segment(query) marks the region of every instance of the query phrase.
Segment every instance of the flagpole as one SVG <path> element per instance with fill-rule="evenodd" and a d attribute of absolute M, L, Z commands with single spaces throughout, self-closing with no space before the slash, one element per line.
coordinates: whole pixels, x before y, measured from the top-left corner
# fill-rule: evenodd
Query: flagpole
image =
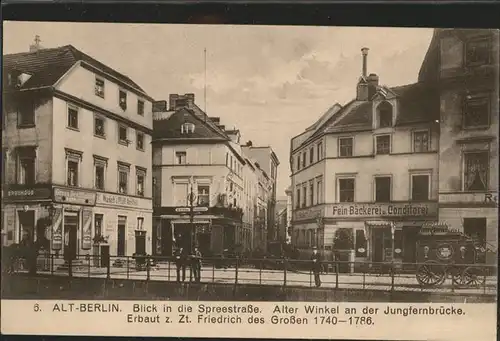
<path fill-rule="evenodd" d="M 207 112 L 207 51 L 205 47 L 204 52 L 204 110 L 206 114 Z"/>

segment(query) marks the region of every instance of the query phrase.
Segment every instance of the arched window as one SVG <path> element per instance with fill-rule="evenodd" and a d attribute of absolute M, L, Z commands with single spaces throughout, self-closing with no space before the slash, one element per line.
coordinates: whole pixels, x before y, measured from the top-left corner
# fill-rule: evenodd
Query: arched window
<path fill-rule="evenodd" d="M 181 125 L 181 134 L 186 134 L 193 133 L 195 128 L 195 125 L 192 123 L 186 122 Z"/>
<path fill-rule="evenodd" d="M 378 105 L 377 110 L 379 126 L 380 128 L 387 127 L 391 127 L 393 123 L 393 109 L 392 105 L 388 102 L 385 101 Z"/>

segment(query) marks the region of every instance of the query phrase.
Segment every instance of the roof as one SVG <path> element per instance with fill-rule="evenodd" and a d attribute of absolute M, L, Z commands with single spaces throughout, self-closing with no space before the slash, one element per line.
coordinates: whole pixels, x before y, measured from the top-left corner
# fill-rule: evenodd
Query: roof
<path fill-rule="evenodd" d="M 431 122 L 439 118 L 439 99 L 436 93 L 430 88 L 422 83 L 414 83 L 406 85 L 388 88 L 380 87 L 382 93 L 386 93 L 394 94 L 398 101 L 398 115 L 396 121 L 396 126 L 419 123 Z M 363 129 L 372 129 L 372 119 L 373 102 L 353 100 L 345 106 L 335 115 L 338 120 L 327 126 L 322 132 L 326 133 L 333 132 L 342 132 Z"/>
<path fill-rule="evenodd" d="M 67 45 L 59 47 L 43 49 L 33 52 L 25 52 L 13 54 L 8 54 L 3 56 L 3 68 L 10 70 L 16 70 L 23 73 L 27 73 L 33 76 L 24 83 L 21 89 L 29 89 L 53 86 L 76 62 L 81 61 L 85 62 L 102 71 L 110 75 L 138 91 L 144 93 L 146 92 L 137 84 L 128 77 L 121 73 L 109 67 L 77 49 L 71 45 Z"/>

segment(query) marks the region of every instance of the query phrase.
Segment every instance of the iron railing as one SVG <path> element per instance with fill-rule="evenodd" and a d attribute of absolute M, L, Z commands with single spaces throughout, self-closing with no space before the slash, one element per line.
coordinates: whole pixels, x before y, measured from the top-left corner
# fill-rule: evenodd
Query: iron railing
<path fill-rule="evenodd" d="M 432 285 L 423 285 L 419 283 L 416 276 L 423 263 L 322 261 L 320 275 L 321 287 L 372 290 L 445 292 L 469 294 L 495 295 L 497 286 L 497 265 L 469 264 L 441 266 L 443 279 Z M 151 281 L 171 281 L 192 282 L 196 281 L 193 265 L 196 263 L 187 258 L 183 263 L 173 257 L 143 256 L 115 256 L 103 257 L 95 255 L 81 255 L 70 261 L 65 260 L 62 256 L 54 254 L 40 254 L 36 260 L 36 269 L 24 258 L 17 258 L 5 263 L 3 271 L 11 273 L 34 273 L 47 275 L 112 279 L 129 279 Z M 200 282 L 205 283 L 247 284 L 310 287 L 316 286 L 313 262 L 308 260 L 295 260 L 284 258 L 213 258 L 205 257 L 200 260 Z M 460 280 L 463 270 L 473 268 L 476 278 L 473 282 L 469 276 L 468 281 Z M 183 280 L 183 267 L 186 275 Z"/>

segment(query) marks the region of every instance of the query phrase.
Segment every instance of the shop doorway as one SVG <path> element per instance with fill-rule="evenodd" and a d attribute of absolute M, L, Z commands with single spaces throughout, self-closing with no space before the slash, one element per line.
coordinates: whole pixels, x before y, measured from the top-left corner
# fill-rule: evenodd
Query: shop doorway
<path fill-rule="evenodd" d="M 372 258 L 373 262 L 381 262 L 390 261 L 390 257 L 392 257 L 392 244 L 391 227 L 385 227 L 381 228 L 377 227 L 372 229 L 372 246 L 373 254 Z"/>
<path fill-rule="evenodd" d="M 64 257 L 67 261 L 76 259 L 78 252 L 78 234 L 79 224 L 78 217 L 79 219 L 78 213 L 74 212 L 66 212 L 64 216 Z"/>
<path fill-rule="evenodd" d="M 33 244 L 35 238 L 34 234 L 35 234 L 35 210 L 28 210 L 26 211 L 18 211 L 19 225 L 19 241 L 21 245 L 29 245 Z"/>
<path fill-rule="evenodd" d="M 157 234 L 157 238 L 160 238 L 159 245 L 160 243 L 160 247 L 159 254 L 162 256 L 172 256 L 173 245 L 172 234 L 172 229 L 170 220 L 162 219 L 161 221 L 159 237 Z"/>
<path fill-rule="evenodd" d="M 211 247 L 211 236 L 210 232 L 198 232 L 197 235 L 197 243 L 199 250 L 203 256 L 210 256 L 211 254 L 210 245 Z"/>
<path fill-rule="evenodd" d="M 138 255 L 145 255 L 146 253 L 146 231 L 139 230 L 135 230 L 135 253 Z"/>
<path fill-rule="evenodd" d="M 118 216 L 117 237 L 117 256 L 125 256 L 126 240 L 126 217 L 122 216 Z"/>
<path fill-rule="evenodd" d="M 409 226 L 402 228 L 403 238 L 403 263 L 404 263 L 403 267 L 409 269 L 415 268 L 415 264 L 417 260 L 416 257 L 416 250 L 417 252 L 416 244 L 418 239 L 419 227 Z"/>
<path fill-rule="evenodd" d="M 175 243 L 177 248 L 183 248 L 185 252 L 191 252 L 192 239 L 191 226 L 190 224 L 175 224 L 174 230 L 175 236 Z"/>

